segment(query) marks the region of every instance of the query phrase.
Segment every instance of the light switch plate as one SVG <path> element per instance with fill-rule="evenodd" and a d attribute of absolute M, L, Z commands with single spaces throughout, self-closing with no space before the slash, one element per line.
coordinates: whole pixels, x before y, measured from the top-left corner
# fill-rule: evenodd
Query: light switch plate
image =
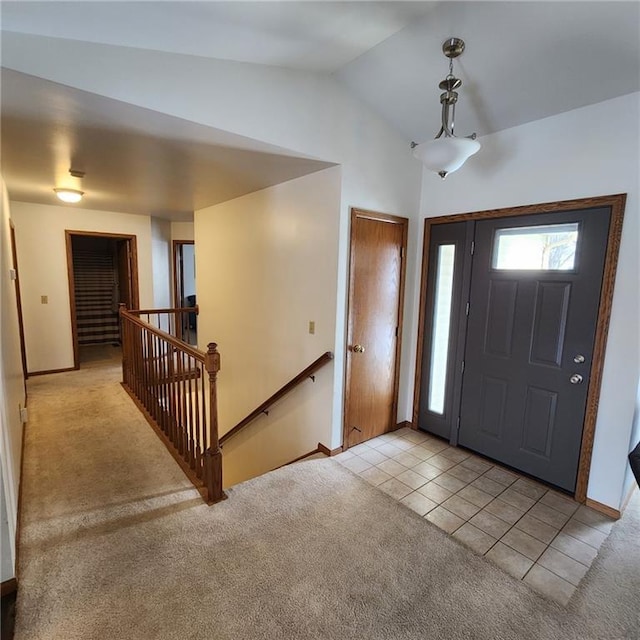
<path fill-rule="evenodd" d="M 44 295 L 42 295 L 41 298 L 41 304 L 48 304 L 48 296 Z"/>
<path fill-rule="evenodd" d="M 309 329 L 308 327 L 309 334 L 315 334 L 315 321 L 309 321 Z"/>

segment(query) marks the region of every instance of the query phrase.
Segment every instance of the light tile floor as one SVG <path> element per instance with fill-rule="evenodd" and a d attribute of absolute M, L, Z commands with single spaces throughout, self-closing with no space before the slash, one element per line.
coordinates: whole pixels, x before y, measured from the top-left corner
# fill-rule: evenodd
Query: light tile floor
<path fill-rule="evenodd" d="M 444 441 L 419 431 L 404 428 L 353 447 L 333 458 L 346 467 L 439 527 L 477 553 L 484 556 L 513 576 L 565 607 L 586 573 L 611 529 L 613 520 L 547 487 L 464 450 L 450 446 Z"/>

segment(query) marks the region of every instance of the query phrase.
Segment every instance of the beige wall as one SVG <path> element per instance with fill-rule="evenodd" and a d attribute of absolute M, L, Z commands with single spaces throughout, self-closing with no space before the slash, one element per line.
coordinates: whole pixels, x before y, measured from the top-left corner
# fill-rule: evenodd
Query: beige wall
<path fill-rule="evenodd" d="M 11 280 L 12 256 L 10 237 L 10 223 L 11 215 L 4 182 L 0 180 L 2 189 L 0 220 L 0 322 L 1 344 L 0 371 L 0 409 L 1 439 L 0 460 L 2 475 L 3 506 L 2 519 L 2 581 L 12 577 L 15 558 L 15 539 L 23 430 L 20 411 L 26 404 L 20 349 L 15 281 Z"/>
<path fill-rule="evenodd" d="M 120 213 L 88 210 L 70 206 L 57 206 L 12 202 L 11 207 L 16 230 L 27 357 L 28 372 L 46 371 L 73 367 L 73 355 L 65 235 L 65 230 L 85 231 L 135 235 L 137 239 L 140 299 L 142 308 L 154 306 L 151 228 L 151 217 Z M 42 295 L 48 296 L 48 304 L 41 304 Z"/>
<path fill-rule="evenodd" d="M 194 222 L 171 222 L 171 234 L 172 240 L 194 240 Z"/>
<path fill-rule="evenodd" d="M 218 343 L 223 363 L 219 377 L 219 403 L 220 433 L 224 433 L 324 352 L 334 350 L 336 327 L 336 302 L 341 173 L 340 168 L 333 168 L 195 212 L 195 238 L 200 247 L 206 237 L 210 251 L 196 251 L 197 274 L 205 274 L 197 280 L 197 292 L 200 309 L 198 339 L 202 350 L 210 340 Z M 315 448 L 320 441 L 329 446 L 331 437 L 333 373 L 334 362 L 318 372 L 315 383 L 307 381 L 224 447 L 225 486 L 230 485 L 271 469 Z M 308 333 L 309 321 L 315 321 L 315 335 Z"/>

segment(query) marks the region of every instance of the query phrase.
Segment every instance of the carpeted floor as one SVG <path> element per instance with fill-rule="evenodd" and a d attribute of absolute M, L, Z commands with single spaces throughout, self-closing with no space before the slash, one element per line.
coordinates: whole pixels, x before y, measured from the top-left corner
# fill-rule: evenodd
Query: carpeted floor
<path fill-rule="evenodd" d="M 640 501 L 637 497 L 612 532 L 566 610 L 545 599 L 454 541 L 428 522 L 329 459 L 309 461 L 283 468 L 230 489 L 228 500 L 213 507 L 206 507 L 118 384 L 118 368 L 95 368 L 30 380 L 30 422 L 27 430 L 16 638 L 20 640 L 229 639 L 477 639 L 634 639 L 640 635 Z"/>

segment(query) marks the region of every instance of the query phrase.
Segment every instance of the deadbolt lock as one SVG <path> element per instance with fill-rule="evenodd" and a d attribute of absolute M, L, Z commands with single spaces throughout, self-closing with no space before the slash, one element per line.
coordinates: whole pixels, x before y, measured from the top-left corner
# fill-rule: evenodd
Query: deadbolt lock
<path fill-rule="evenodd" d="M 583 363 L 585 362 L 585 358 L 584 355 L 580 354 L 577 354 L 573 359 L 574 363 L 578 364 Z"/>

